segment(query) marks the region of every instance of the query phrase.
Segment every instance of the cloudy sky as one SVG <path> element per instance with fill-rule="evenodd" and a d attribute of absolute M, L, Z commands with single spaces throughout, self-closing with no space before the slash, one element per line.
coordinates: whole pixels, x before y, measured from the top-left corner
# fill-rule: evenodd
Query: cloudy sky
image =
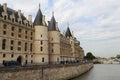
<path fill-rule="evenodd" d="M 69 23 L 69 28 L 70 26 L 71 31 L 73 31 L 75 36 L 81 43 L 81 45 L 85 51 L 85 53 L 89 52 L 89 51 L 93 53 L 95 56 L 106 57 L 117 56 L 115 55 L 120 54 L 120 0 L 0 0 L 0 4 L 7 3 L 7 6 L 16 10 L 17 10 L 21 9 L 23 14 L 27 17 L 30 13 L 33 17 L 33 21 L 37 12 L 39 7 L 39 2 L 41 6 L 40 6 L 43 13 L 46 17 L 46 21 L 50 20 L 52 13 L 53 10 L 54 12 L 54 14 L 57 22 L 58 20 L 59 24 L 59 28 L 61 32 L 62 33 L 67 27 L 67 23 Z"/>

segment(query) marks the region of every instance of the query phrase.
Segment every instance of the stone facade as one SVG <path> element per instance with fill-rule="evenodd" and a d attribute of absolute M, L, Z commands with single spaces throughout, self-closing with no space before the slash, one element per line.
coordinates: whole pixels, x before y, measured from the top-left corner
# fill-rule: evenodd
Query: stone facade
<path fill-rule="evenodd" d="M 55 21 L 54 14 L 53 14 L 51 19 L 52 20 L 48 21 L 48 25 L 46 24 L 45 17 L 42 13 L 40 7 L 38 11 L 35 19 L 33 23 L 32 21 L 32 17 L 30 14 L 27 19 L 21 12 L 21 10 L 16 11 L 12 9 L 8 8 L 6 3 L 2 4 L 4 5 L 0 5 L 0 47 L 0 65 L 1 65 L 6 61 L 17 61 L 21 64 L 24 65 L 43 64 L 56 63 L 60 63 L 60 61 L 74 60 L 78 60 L 83 58 L 84 54 L 84 50 L 81 48 L 80 43 L 74 36 L 70 31 L 68 26 L 68 28 L 67 30 L 64 34 L 60 33 L 58 26 L 58 22 Z"/>
<path fill-rule="evenodd" d="M 35 66 L 31 68 L 27 67 L 29 68 L 22 67 L 24 68 L 19 68 L 15 69 L 17 68 L 10 69 L 6 69 L 2 71 L 0 71 L 0 79 L 3 80 L 66 80 L 79 76 L 84 73 L 90 70 L 93 66 L 93 64 L 91 63 L 85 63 L 83 64 L 76 64 L 66 65 L 62 65 L 46 66 L 42 67 L 38 66 L 40 67 L 35 67 Z"/>

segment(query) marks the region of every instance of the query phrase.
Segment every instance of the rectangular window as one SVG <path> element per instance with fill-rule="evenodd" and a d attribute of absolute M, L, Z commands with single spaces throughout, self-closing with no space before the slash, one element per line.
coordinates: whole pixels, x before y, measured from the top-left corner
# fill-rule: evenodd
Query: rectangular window
<path fill-rule="evenodd" d="M 21 33 L 21 29 L 17 30 L 20 32 L 18 33 Z"/>
<path fill-rule="evenodd" d="M 21 42 L 19 40 L 18 43 L 19 47 L 21 44 Z"/>
<path fill-rule="evenodd" d="M 32 53 L 32 42 L 30 45 L 30 50 Z"/>
<path fill-rule="evenodd" d="M 6 35 L 6 31 L 3 31 L 3 35 Z"/>
<path fill-rule="evenodd" d="M 5 50 L 6 44 L 6 39 L 3 39 L 2 42 L 2 49 Z"/>
<path fill-rule="evenodd" d="M 18 34 L 18 37 L 21 38 L 21 34 Z"/>
<path fill-rule="evenodd" d="M 41 51 L 43 51 L 43 47 L 41 47 Z"/>
<path fill-rule="evenodd" d="M 14 33 L 12 31 L 11 36 L 14 36 Z"/>
<path fill-rule="evenodd" d="M 21 47 L 18 47 L 18 51 L 21 51 Z"/>
<path fill-rule="evenodd" d="M 11 45 L 15 44 L 14 43 L 13 39 L 12 41 L 11 39 Z"/>
<path fill-rule="evenodd" d="M 27 51 L 27 43 L 25 43 L 25 51 Z"/>
<path fill-rule="evenodd" d="M 44 62 L 44 56 L 42 59 L 42 62 Z"/>
<path fill-rule="evenodd" d="M 5 23 L 3 26 L 3 29 L 6 29 L 7 25 Z"/>
<path fill-rule="evenodd" d="M 14 27 L 11 27 L 11 31 L 14 31 Z"/>
<path fill-rule="evenodd" d="M 6 54 L 3 54 L 3 58 L 7 57 L 6 56 Z"/>
<path fill-rule="evenodd" d="M 11 45 L 10 50 L 13 50 L 13 46 L 12 47 Z"/>
<path fill-rule="evenodd" d="M 11 54 L 11 58 L 15 57 L 14 56 L 14 54 Z"/>
<path fill-rule="evenodd" d="M 43 43 L 43 41 L 41 41 L 41 46 Z"/>

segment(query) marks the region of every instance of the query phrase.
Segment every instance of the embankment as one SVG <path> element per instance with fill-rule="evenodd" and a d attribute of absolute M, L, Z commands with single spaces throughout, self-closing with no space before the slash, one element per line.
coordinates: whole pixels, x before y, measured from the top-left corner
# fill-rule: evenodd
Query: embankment
<path fill-rule="evenodd" d="M 93 67 L 93 63 L 86 63 L 82 64 L 78 63 L 77 64 L 73 64 L 61 65 L 56 65 L 40 66 L 34 66 L 18 67 L 6 67 L 0 68 L 0 80 L 65 80 L 75 77 L 84 73 L 91 69 Z"/>

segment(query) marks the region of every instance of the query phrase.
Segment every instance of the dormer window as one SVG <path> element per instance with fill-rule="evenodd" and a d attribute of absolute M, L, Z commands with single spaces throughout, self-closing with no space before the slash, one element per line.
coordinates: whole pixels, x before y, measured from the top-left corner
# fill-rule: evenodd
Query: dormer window
<path fill-rule="evenodd" d="M 26 25 L 27 27 L 27 22 Z"/>
<path fill-rule="evenodd" d="M 21 21 L 19 21 L 19 24 L 21 24 Z"/>
<path fill-rule="evenodd" d="M 8 19 L 7 18 L 7 16 L 4 16 L 4 20 Z"/>
<path fill-rule="evenodd" d="M 14 18 L 13 17 L 12 22 L 14 22 Z"/>

